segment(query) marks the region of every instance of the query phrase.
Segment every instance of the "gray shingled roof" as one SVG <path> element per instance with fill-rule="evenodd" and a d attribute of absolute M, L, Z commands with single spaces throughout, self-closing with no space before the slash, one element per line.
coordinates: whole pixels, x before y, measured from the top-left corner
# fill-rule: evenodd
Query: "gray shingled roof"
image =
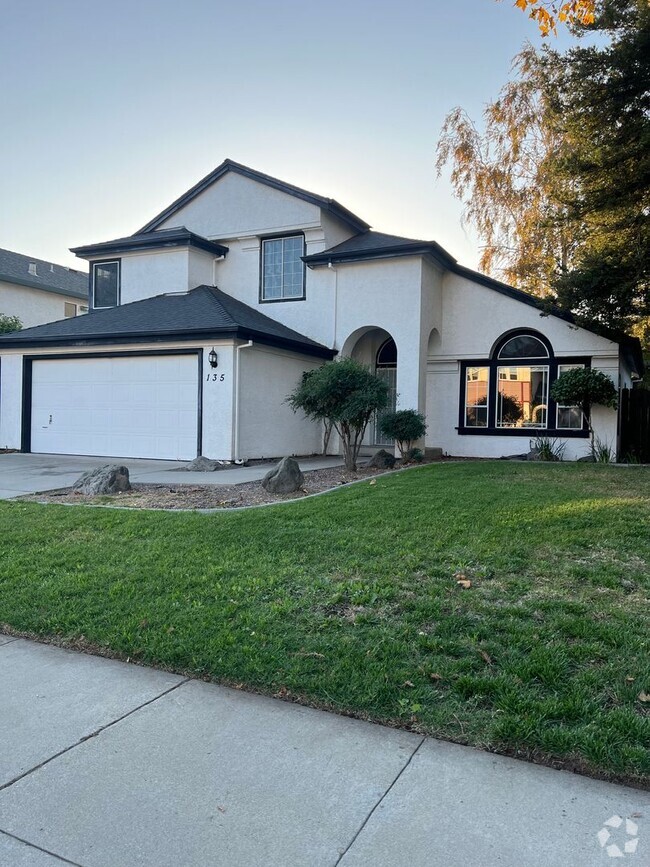
<path fill-rule="evenodd" d="M 350 261 L 363 259 L 384 258 L 396 256 L 423 254 L 428 254 L 450 267 L 456 260 L 436 242 L 402 237 L 370 230 L 359 234 L 329 249 L 303 257 L 304 261 L 308 264 L 325 264 L 330 261 Z"/>
<path fill-rule="evenodd" d="M 193 246 L 211 253 L 216 256 L 223 256 L 228 252 L 228 248 L 194 233 L 183 226 L 137 234 L 100 243 L 71 248 L 71 251 L 80 257 L 99 254 L 113 254 L 121 252 L 132 252 L 137 250 L 179 246 Z"/>
<path fill-rule="evenodd" d="M 113 343 L 168 338 L 172 340 L 184 340 L 196 338 L 216 339 L 220 337 L 235 337 L 258 340 L 324 358 L 332 358 L 335 352 L 274 320 L 216 288 L 204 285 L 183 294 L 161 295 L 107 309 L 94 311 L 86 315 L 49 323 L 0 336 L 0 346 L 15 346 L 79 345 L 85 343 Z"/>
<path fill-rule="evenodd" d="M 10 282 L 29 287 L 70 296 L 75 298 L 88 299 L 88 276 L 87 272 L 78 271 L 43 260 L 0 248 L 0 281 Z M 30 265 L 35 265 L 36 275 L 30 273 Z"/>

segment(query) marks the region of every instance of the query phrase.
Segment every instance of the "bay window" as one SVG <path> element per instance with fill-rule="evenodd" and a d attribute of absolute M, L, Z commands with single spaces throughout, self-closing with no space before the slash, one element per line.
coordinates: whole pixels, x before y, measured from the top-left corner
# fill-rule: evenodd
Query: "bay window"
<path fill-rule="evenodd" d="M 589 359 L 562 359 L 561 364 L 555 357 L 550 343 L 542 334 L 520 331 L 504 335 L 495 345 L 490 358 L 484 361 L 461 361 L 461 399 L 458 431 L 462 434 L 517 435 L 535 436 L 537 432 L 561 436 L 588 436 L 587 426 L 578 407 L 557 405 L 550 396 L 550 387 L 560 374 L 572 368 L 588 366 Z"/>

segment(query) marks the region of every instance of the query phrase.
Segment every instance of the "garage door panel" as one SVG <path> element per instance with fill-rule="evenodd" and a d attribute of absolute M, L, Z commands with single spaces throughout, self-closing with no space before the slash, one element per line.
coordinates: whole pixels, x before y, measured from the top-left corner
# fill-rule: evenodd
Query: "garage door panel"
<path fill-rule="evenodd" d="M 184 460 L 196 457 L 198 414 L 198 363 L 196 354 L 175 356 L 133 356 L 117 358 L 34 360 L 32 367 L 32 414 L 31 449 L 35 452 L 123 457 L 143 457 Z"/>

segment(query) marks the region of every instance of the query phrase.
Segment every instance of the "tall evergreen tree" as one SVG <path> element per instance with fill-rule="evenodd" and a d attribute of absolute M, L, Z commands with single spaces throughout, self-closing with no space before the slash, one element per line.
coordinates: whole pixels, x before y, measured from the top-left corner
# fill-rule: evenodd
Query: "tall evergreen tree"
<path fill-rule="evenodd" d="M 650 7 L 647 0 L 596 0 L 593 23 L 572 21 L 573 32 L 591 41 L 562 54 L 548 48 L 536 53 L 529 45 L 515 60 L 515 77 L 485 110 L 485 129 L 481 133 L 461 109 L 456 109 L 447 117 L 438 146 L 437 171 L 450 162 L 455 193 L 465 202 L 464 218 L 475 226 L 484 244 L 479 267 L 537 295 L 547 295 L 588 323 L 650 332 Z"/>
<path fill-rule="evenodd" d="M 650 314 L 650 6 L 646 0 L 606 0 L 598 5 L 595 22 L 586 29 L 609 37 L 606 45 L 579 46 L 563 54 L 546 50 L 544 60 L 553 115 L 562 123 L 566 146 L 558 156 L 558 175 L 573 182 L 558 187 L 569 220 L 586 228 L 572 268 L 556 277 L 554 284 L 559 303 L 588 319 L 616 327 L 643 327 Z"/>

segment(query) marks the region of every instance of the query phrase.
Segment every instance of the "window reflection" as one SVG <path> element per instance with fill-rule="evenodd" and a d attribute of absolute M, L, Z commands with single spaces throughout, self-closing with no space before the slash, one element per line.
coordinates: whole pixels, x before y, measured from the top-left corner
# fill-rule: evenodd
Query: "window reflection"
<path fill-rule="evenodd" d="M 497 427 L 507 428 L 518 427 L 526 427 L 547 428 L 547 423 L 549 367 L 541 364 L 536 366 L 498 367 L 498 387 L 496 421 Z"/>
<path fill-rule="evenodd" d="M 487 427 L 488 419 L 488 391 L 489 367 L 469 367 L 466 373 L 466 386 L 465 425 L 469 427 Z"/>

